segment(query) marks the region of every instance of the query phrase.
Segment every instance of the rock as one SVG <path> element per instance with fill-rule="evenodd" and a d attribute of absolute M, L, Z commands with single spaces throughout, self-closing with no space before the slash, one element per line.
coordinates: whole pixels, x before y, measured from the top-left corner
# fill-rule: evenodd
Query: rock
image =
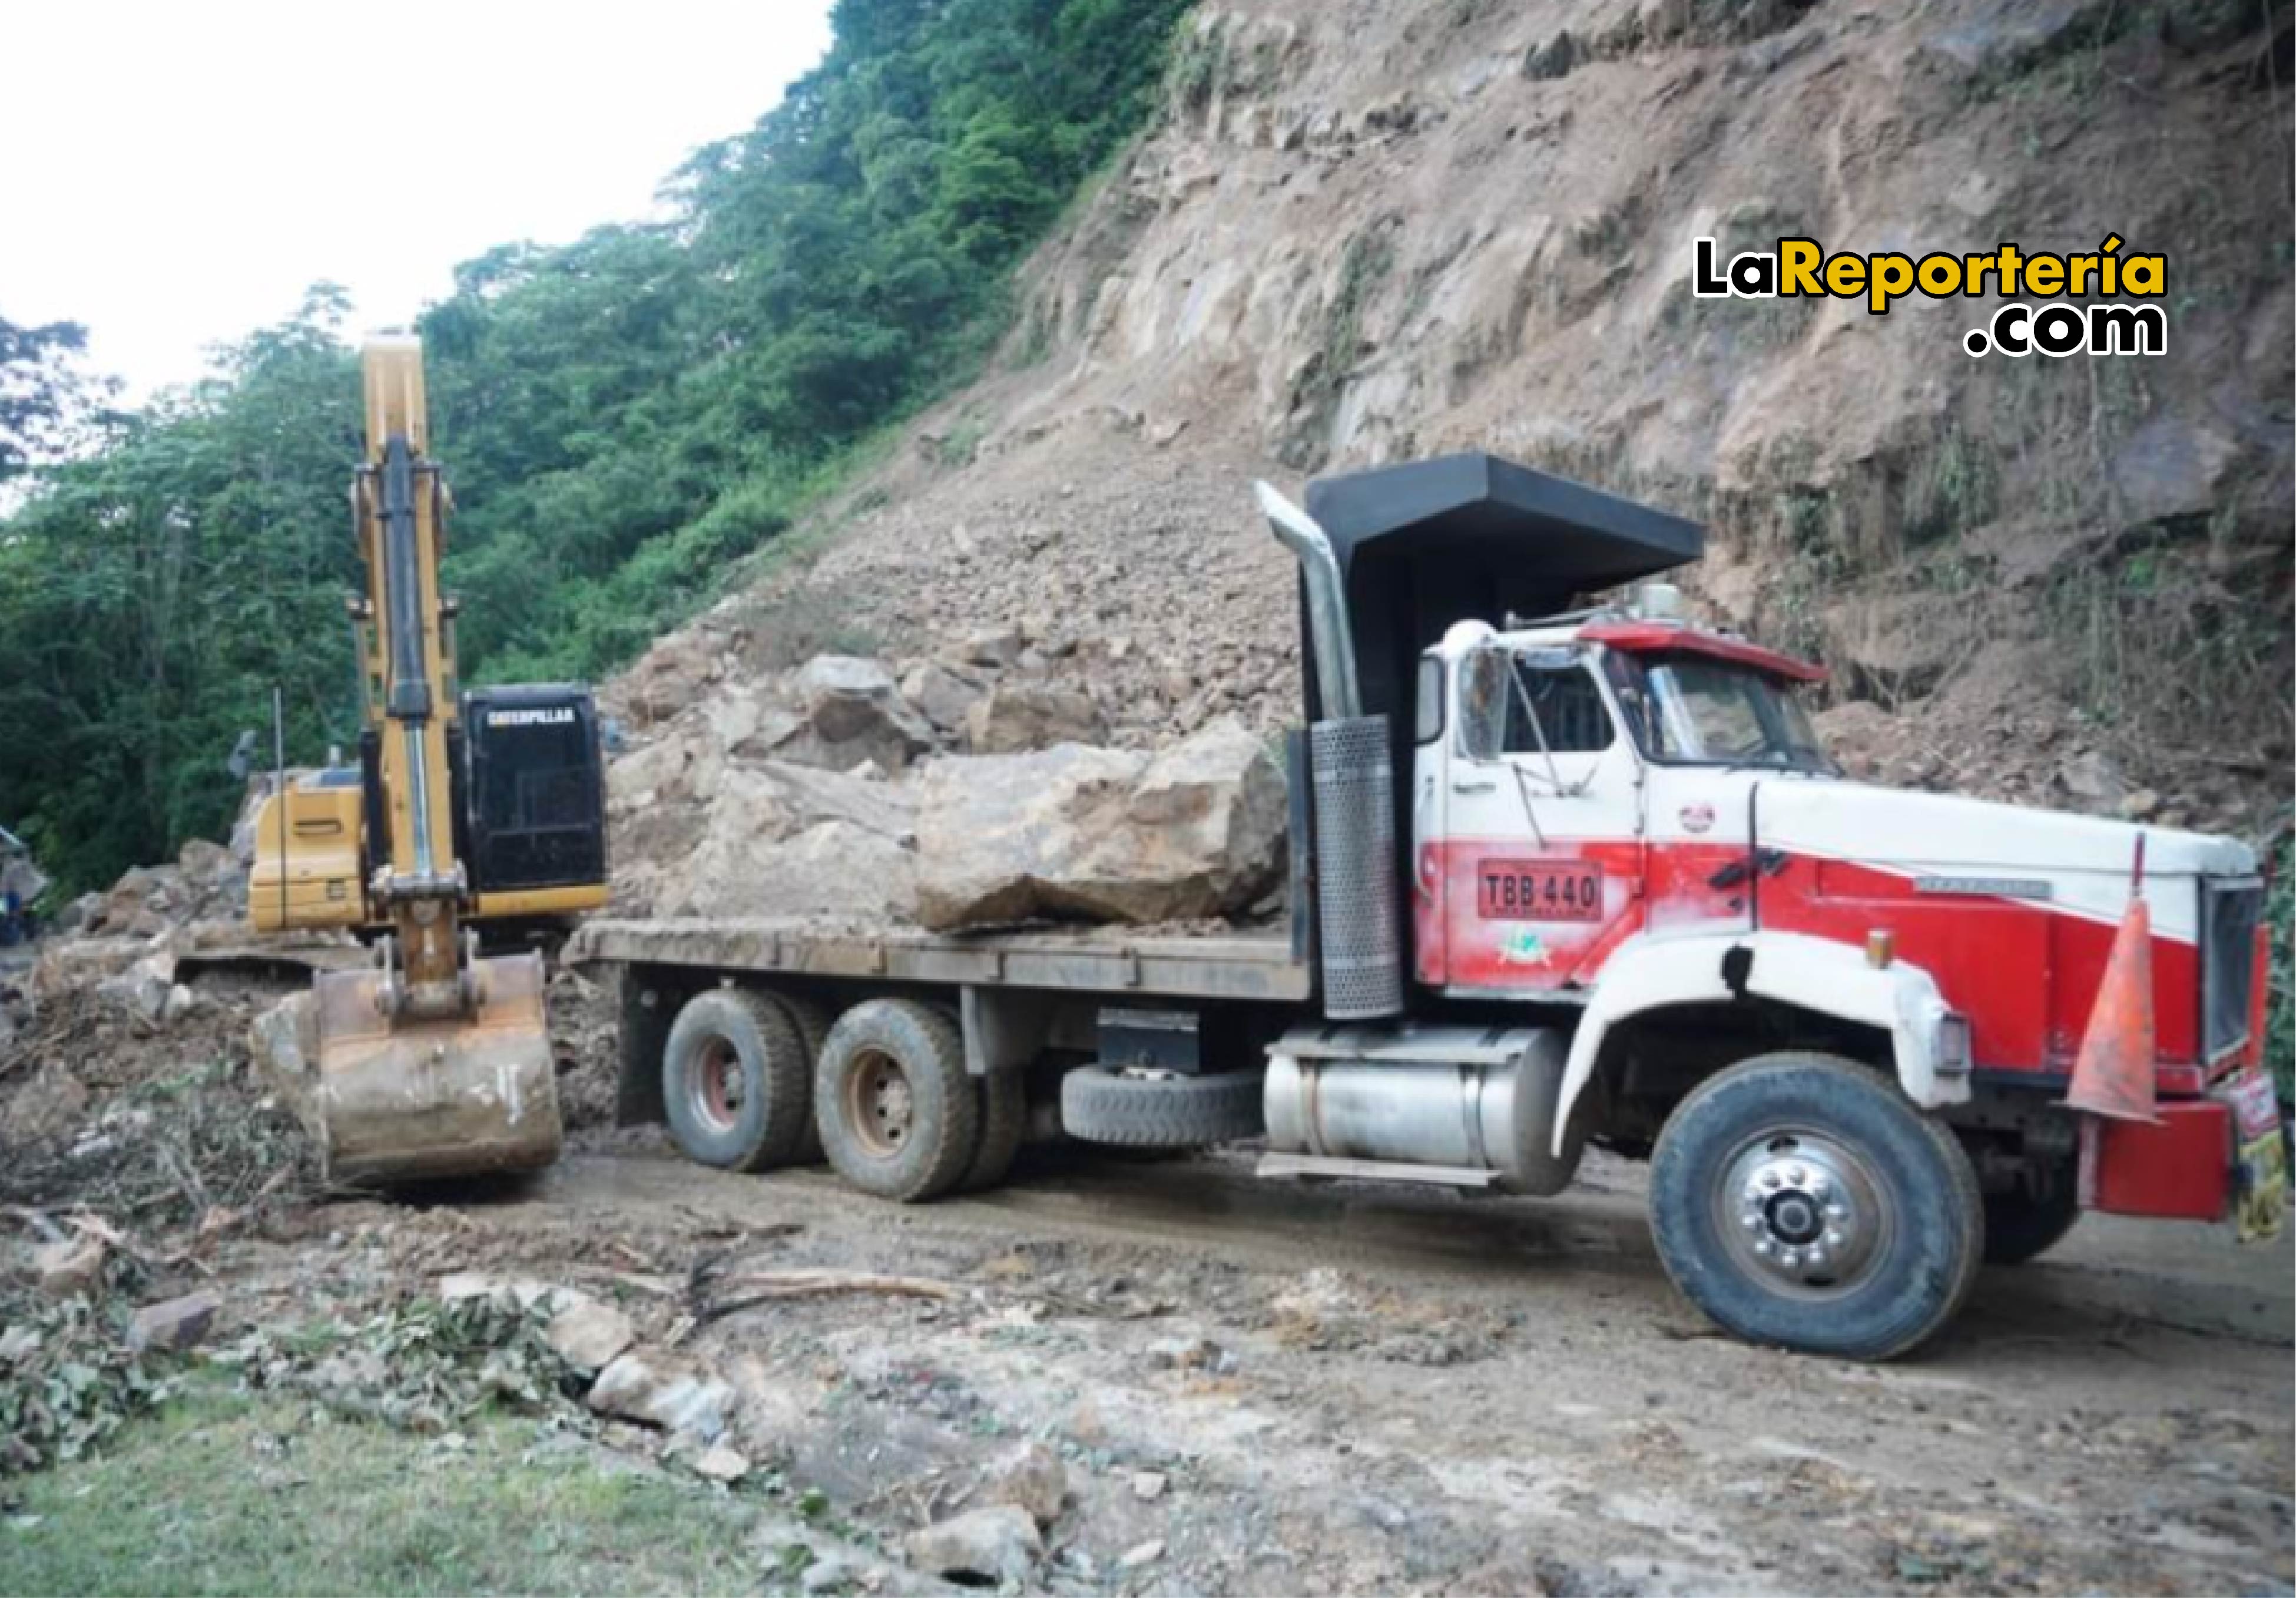
<path fill-rule="evenodd" d="M 637 1330 L 628 1318 L 611 1306 L 583 1294 L 569 1293 L 555 1300 L 556 1308 L 544 1332 L 545 1339 L 567 1364 L 586 1372 L 602 1370 L 635 1343 Z"/>
<path fill-rule="evenodd" d="M 2121 498 L 2123 521 L 2131 527 L 2208 515 L 2223 500 L 2228 474 L 2238 460 L 2240 449 L 2235 439 L 2182 416 L 2166 414 L 2141 425 L 2114 454 L 2108 473 Z"/>
<path fill-rule="evenodd" d="M 53 1298 L 67 1298 L 93 1291 L 100 1284 L 107 1248 L 101 1239 L 86 1234 L 38 1246 L 32 1252 L 31 1262 L 41 1294 Z"/>
<path fill-rule="evenodd" d="M 117 1012 L 148 1027 L 161 1026 L 168 1020 L 171 1004 L 180 1012 L 182 1005 L 176 997 L 179 990 L 174 980 L 174 958 L 162 952 L 139 960 L 125 972 L 97 984 L 96 996 Z M 191 995 L 184 990 L 184 1002 L 187 1002 Z"/>
<path fill-rule="evenodd" d="M 1124 1569 L 1138 1569 L 1162 1558 L 1167 1545 L 1163 1539 L 1152 1539 L 1133 1546 L 1119 1557 L 1118 1564 Z"/>
<path fill-rule="evenodd" d="M 599 1413 L 713 1442 L 723 1432 L 734 1395 L 730 1386 L 721 1380 L 702 1374 L 656 1349 L 634 1349 L 622 1354 L 603 1369 L 586 1396 L 587 1406 Z"/>
<path fill-rule="evenodd" d="M 135 1351 L 183 1352 L 197 1345 L 205 1336 L 222 1306 L 221 1300 L 212 1293 L 200 1291 L 139 1308 L 132 1318 L 126 1335 L 127 1347 Z"/>
<path fill-rule="evenodd" d="M 651 807 L 660 801 L 696 798 L 712 792 L 725 763 L 725 749 L 715 737 L 695 737 L 680 731 L 673 731 L 611 762 L 607 778 L 609 806 L 617 812 Z"/>
<path fill-rule="evenodd" d="M 706 842 L 680 873 L 687 886 L 665 890 L 658 902 L 663 914 L 719 916 L 840 916 L 878 921 L 907 919 L 914 896 L 915 855 L 897 842 L 847 821 L 831 820 L 770 847 Z"/>
<path fill-rule="evenodd" d="M 1144 1502 L 1155 1502 L 1163 1496 L 1168 1486 L 1168 1479 L 1164 1473 L 1154 1471 L 1136 1472 L 1131 1480 L 1131 1489 L 1135 1497 Z"/>
<path fill-rule="evenodd" d="M 586 1372 L 598 1371 L 611 1363 L 636 1340 L 636 1327 L 621 1312 L 582 1290 L 533 1279 L 498 1277 L 487 1273 L 462 1272 L 441 1276 L 437 1286 L 441 1301 L 451 1304 L 482 1297 L 523 1310 L 542 1305 L 552 1315 L 544 1329 L 544 1339 L 569 1365 Z"/>
<path fill-rule="evenodd" d="M 1162 1339 L 1150 1346 L 1147 1352 L 1151 1363 L 1158 1367 L 1187 1371 L 1219 1371 L 1233 1368 L 1233 1359 L 1219 1345 L 1210 1339 L 1198 1337 Z"/>
<path fill-rule="evenodd" d="M 740 754 L 758 753 L 786 738 L 802 725 L 802 719 L 772 702 L 754 687 L 729 688 L 712 695 L 701 706 L 701 720 L 718 746 L 727 753 Z"/>
<path fill-rule="evenodd" d="M 1095 744 L 1106 736 L 1106 723 L 1096 704 L 1085 693 L 1032 684 L 1006 682 L 999 684 L 972 706 L 965 720 L 970 745 L 976 754 L 992 754 L 1049 748 L 1063 743 Z"/>
<path fill-rule="evenodd" d="M 2077 45 L 2094 25 L 2090 20 L 2103 0 L 1993 0 L 1962 14 L 1958 26 L 1924 40 L 1924 50 L 1969 74 L 2007 76 L 2029 70 Z"/>
<path fill-rule="evenodd" d="M 619 685 L 622 701 L 642 724 L 667 720 L 701 697 L 703 688 L 719 674 L 713 649 L 700 632 L 674 633 L 660 640 L 631 668 Z"/>
<path fill-rule="evenodd" d="M 1001 1504 L 977 1509 L 910 1533 L 904 1541 L 904 1553 L 911 1567 L 922 1572 L 947 1578 L 1016 1584 L 1026 1582 L 1044 1549 L 1037 1524 L 1028 1512 L 1015 1505 Z"/>
<path fill-rule="evenodd" d="M 1949 629 L 1937 626 L 1935 600 L 1932 596 L 1893 595 L 1846 600 L 1828 611 L 1829 655 L 1849 668 L 1856 688 L 1869 696 L 1897 704 L 1933 692 L 1953 667 L 1965 660 L 1967 650 Z"/>
<path fill-rule="evenodd" d="M 137 866 L 122 874 L 105 895 L 102 913 L 95 924 L 96 929 L 114 934 L 127 928 L 138 914 L 151 908 L 152 898 L 161 890 L 161 882 L 156 873 Z"/>
<path fill-rule="evenodd" d="M 936 929 L 1050 917 L 1140 924 L 1235 913 L 1251 905 L 1280 878 L 1286 805 L 1282 780 L 1261 742 L 1234 719 L 1225 719 L 1154 758 L 1073 744 L 1021 755 L 947 759 L 932 763 L 921 784 L 917 825 L 916 916 L 921 924 Z"/>
<path fill-rule="evenodd" d="M 317 1091 L 318 1026 L 315 995 L 308 992 L 289 995 L 258 1016 L 249 1028 L 250 1058 L 270 1086 L 281 1095 L 309 1136 L 323 1149 L 325 1145 L 324 1108 Z"/>
<path fill-rule="evenodd" d="M 199 888 L 214 888 L 235 873 L 236 867 L 230 850 L 226 845 L 205 839 L 194 838 L 185 842 L 179 853 L 177 867 L 187 884 Z"/>
<path fill-rule="evenodd" d="M 1026 1443 L 993 1463 L 982 1495 L 986 1503 L 1013 1504 L 1025 1510 L 1039 1526 L 1048 1526 L 1059 1517 L 1067 1489 L 1066 1470 L 1059 1456 L 1041 1443 Z"/>
<path fill-rule="evenodd" d="M 754 916 L 838 914 L 881 919 L 906 918 L 914 891 L 914 797 L 907 789 L 882 780 L 771 760 L 724 771 L 698 841 L 668 862 L 656 898 L 656 910 L 665 915 Z"/>
<path fill-rule="evenodd" d="M 934 741 L 932 727 L 903 698 L 889 671 L 878 662 L 852 656 L 821 655 L 808 662 L 797 674 L 793 684 L 803 704 L 806 724 L 819 763 L 840 770 L 871 758 L 890 770 L 902 770 L 912 756 L 931 747 Z"/>
<path fill-rule="evenodd" d="M 1009 666 L 1016 662 L 1024 646 L 1024 640 L 1018 629 L 1003 628 L 972 634 L 964 645 L 963 658 L 966 663 L 1000 669 Z"/>
<path fill-rule="evenodd" d="M 939 663 L 929 663 L 912 671 L 901 684 L 902 694 L 941 732 L 954 734 L 965 729 L 967 714 L 987 691 L 987 685 L 978 678 Z"/>
<path fill-rule="evenodd" d="M 746 1477 L 750 1468 L 750 1462 L 739 1452 L 720 1444 L 705 1448 L 691 1457 L 687 1462 L 693 1472 L 706 1479 L 730 1485 Z"/>
<path fill-rule="evenodd" d="M 2163 801 L 2158 791 L 2149 788 L 2139 788 L 2128 794 L 2120 800 L 2117 807 L 2119 814 L 2124 819 L 2131 820 L 2144 820 L 2152 819 L 2162 810 Z"/>
<path fill-rule="evenodd" d="M 2124 779 L 2114 763 L 2102 753 L 2092 750 L 2079 754 L 2059 768 L 2055 778 L 2057 786 L 2081 808 L 2096 813 L 2116 809 L 2128 791 Z"/>
<path fill-rule="evenodd" d="M 1521 77 L 1533 81 L 1559 79 L 1568 74 L 1578 62 L 1579 56 L 1578 47 L 1572 35 L 1565 29 L 1531 47 L 1526 54 L 1521 69 Z"/>

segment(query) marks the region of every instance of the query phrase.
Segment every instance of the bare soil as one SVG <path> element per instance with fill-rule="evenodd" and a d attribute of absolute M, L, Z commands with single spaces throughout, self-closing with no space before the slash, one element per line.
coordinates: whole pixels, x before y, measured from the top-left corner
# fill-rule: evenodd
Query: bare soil
<path fill-rule="evenodd" d="M 1648 1594 L 1907 1590 L 2054 1592 L 2287 1591 L 2292 1561 L 2290 1278 L 2285 1248 L 2235 1253 L 2215 1232 L 2089 1221 L 2057 1260 L 1987 1276 L 1961 1324 L 1920 1361 L 1873 1369 L 1751 1348 L 1715 1334 L 1669 1288 L 1642 1237 L 1636 1166 L 1605 1162 L 1581 1191 L 1544 1204 L 1258 1183 L 1243 1154 L 1142 1165 L 1036 1149 L 1010 1188 L 980 1198 L 901 1209 L 850 1192 L 823 1170 L 738 1177 L 686 1165 L 652 1131 L 585 1133 L 583 1149 L 523 1191 L 454 1194 L 425 1209 L 363 1201 L 303 1211 L 217 1256 L 238 1315 L 288 1317 L 422 1289 L 439 1273 L 472 1268 L 533 1274 L 615 1294 L 654 1338 L 671 1338 L 742 1392 L 737 1441 L 882 1541 L 977 1502 L 997 1454 L 1022 1437 L 1047 1442 L 1067 1460 L 1070 1501 L 1046 1535 L 1051 1591 Z M 832 1267 L 931 1278 L 955 1289 L 947 1301 L 859 1296 L 780 1301 L 693 1325 L 699 1266 Z M 1119 1557 L 1154 1541 L 1164 1549 L 1129 1569 Z"/>

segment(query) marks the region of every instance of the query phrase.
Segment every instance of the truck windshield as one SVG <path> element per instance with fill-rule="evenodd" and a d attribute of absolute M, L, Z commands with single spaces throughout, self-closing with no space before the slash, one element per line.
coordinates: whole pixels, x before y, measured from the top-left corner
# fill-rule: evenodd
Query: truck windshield
<path fill-rule="evenodd" d="M 1838 775 L 1838 769 L 1823 750 L 1806 711 L 1784 683 L 1751 667 L 1685 655 L 1641 660 L 1613 653 L 1611 659 L 1620 696 L 1639 745 L 1648 758 L 1663 762 L 1765 767 Z"/>

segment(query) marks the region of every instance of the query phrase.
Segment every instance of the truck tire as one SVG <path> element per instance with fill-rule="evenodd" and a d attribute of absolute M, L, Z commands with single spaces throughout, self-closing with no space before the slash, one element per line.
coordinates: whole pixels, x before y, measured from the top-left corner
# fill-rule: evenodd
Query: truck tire
<path fill-rule="evenodd" d="M 829 1030 L 814 1076 L 816 1119 L 829 1163 L 847 1182 L 866 1192 L 903 1202 L 916 1202 L 948 1192 L 966 1176 L 980 1149 L 983 1097 L 966 1071 L 961 1036 L 954 1019 L 935 1007 L 906 1000 L 877 999 L 848 1009 Z"/>
<path fill-rule="evenodd" d="M 824 1162 L 824 1153 L 812 1107 L 812 1086 L 820 1052 L 833 1019 L 828 1009 L 812 999 L 776 991 L 773 994 L 803 1042 L 808 1103 L 802 1119 L 803 1133 L 788 1163 L 798 1166 L 816 1166 Z"/>
<path fill-rule="evenodd" d="M 978 1080 L 981 1105 L 981 1129 L 976 1156 L 955 1190 L 961 1192 L 977 1192 L 999 1185 L 1008 1174 L 1022 1144 L 1027 1129 L 1029 1106 L 1024 1071 L 1011 1069 L 988 1073 Z"/>
<path fill-rule="evenodd" d="M 1679 1290 L 1718 1325 L 1748 1341 L 1869 1362 L 1908 1353 L 1939 1330 L 1964 1303 L 1984 1253 L 1984 1209 L 1974 1171 L 1963 1147 L 1945 1126 L 1915 1110 L 1887 1079 L 1847 1059 L 1814 1053 L 1779 1053 L 1745 1061 L 1700 1084 L 1666 1121 L 1652 1160 L 1649 1220 L 1660 1261 Z"/>
<path fill-rule="evenodd" d="M 680 1009 L 668 1034 L 661 1065 L 667 1122 L 682 1152 L 698 1163 L 732 1170 L 759 1173 L 789 1163 L 800 1143 L 809 1107 L 806 1053 L 802 1041 L 780 1005 L 763 993 L 722 987 L 694 995 Z"/>
<path fill-rule="evenodd" d="M 2017 1265 L 2036 1258 L 2062 1240 L 2080 1218 L 2077 1171 L 2070 1161 L 2052 1174 L 2046 1196 L 2038 1195 L 2023 1184 L 1985 1196 L 1985 1262 L 2000 1265 Z"/>
<path fill-rule="evenodd" d="M 1092 1064 L 1067 1072 L 1062 1082 L 1062 1121 L 1068 1134 L 1089 1141 L 1136 1149 L 1191 1149 L 1259 1135 L 1265 1131 L 1262 1073 L 1257 1070 L 1191 1076 L 1142 1074 Z"/>

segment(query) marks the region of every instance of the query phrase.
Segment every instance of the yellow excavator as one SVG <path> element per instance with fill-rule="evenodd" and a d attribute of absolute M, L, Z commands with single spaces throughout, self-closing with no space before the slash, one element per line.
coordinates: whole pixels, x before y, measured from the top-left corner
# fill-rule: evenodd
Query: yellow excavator
<path fill-rule="evenodd" d="M 319 973 L 311 990 L 258 1024 L 256 1045 L 322 1149 L 332 1179 L 384 1182 L 537 1168 L 554 1159 L 562 1140 L 539 951 L 483 953 L 481 927 L 496 941 L 560 926 L 607 901 L 603 759 L 594 701 L 578 684 L 460 689 L 455 648 L 455 603 L 439 586 L 449 499 L 439 467 L 430 458 L 420 342 L 408 336 L 371 340 L 362 351 L 367 444 L 350 496 L 366 584 L 348 600 L 360 661 L 364 716 L 357 766 L 328 768 L 281 784 L 258 812 L 249 910 L 258 934 L 348 928 L 371 943 L 374 959 L 363 968 Z"/>

